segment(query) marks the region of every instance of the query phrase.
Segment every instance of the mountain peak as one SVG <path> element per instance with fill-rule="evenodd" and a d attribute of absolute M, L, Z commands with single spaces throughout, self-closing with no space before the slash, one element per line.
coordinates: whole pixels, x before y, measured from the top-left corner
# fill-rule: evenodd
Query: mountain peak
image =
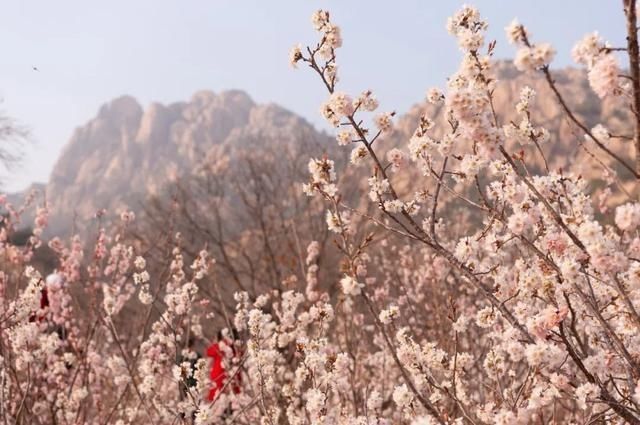
<path fill-rule="evenodd" d="M 165 104 L 155 102 L 143 109 L 135 98 L 128 96 L 118 97 L 103 105 L 93 119 L 76 130 L 53 169 L 47 189 L 48 197 L 52 204 L 51 231 L 58 232 L 68 230 L 70 217 L 78 216 L 78 223 L 88 220 L 99 208 L 109 208 L 112 212 L 127 206 L 134 207 L 139 205 L 140 198 L 155 193 L 170 181 L 172 176 L 191 173 L 203 162 L 230 150 L 247 138 L 258 139 L 267 144 L 275 144 L 286 138 L 293 138 L 296 133 L 316 131 L 305 120 L 276 105 L 260 105 L 255 103 L 248 94 L 240 90 L 229 90 L 215 93 L 206 89 L 193 94 L 188 101 Z"/>
<path fill-rule="evenodd" d="M 134 97 L 127 95 L 123 95 L 112 100 L 101 106 L 97 115 L 97 118 L 113 121 L 119 121 L 135 119 L 139 119 L 142 113 L 142 107 Z"/>

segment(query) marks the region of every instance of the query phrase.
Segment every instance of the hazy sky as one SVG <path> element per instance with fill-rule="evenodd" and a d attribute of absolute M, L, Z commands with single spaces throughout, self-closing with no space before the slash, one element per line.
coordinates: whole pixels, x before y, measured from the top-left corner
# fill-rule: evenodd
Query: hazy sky
<path fill-rule="evenodd" d="M 464 2 L 439 0 L 353 1 L 342 0 L 324 1 L 298 0 L 278 1 L 256 0 L 120 0 L 98 1 L 76 0 L 0 0 L 0 88 L 1 108 L 31 129 L 33 142 L 23 166 L 8 179 L 7 190 L 21 189 L 33 181 L 46 181 L 58 155 L 75 128 L 93 117 L 101 104 L 123 94 L 134 95 L 144 106 L 153 101 L 170 102 L 188 99 L 198 89 L 218 91 L 234 88 L 245 90 L 258 102 L 275 102 L 296 112 L 320 127 L 319 104 L 326 96 L 318 82 L 306 69 L 292 70 L 288 65 L 288 50 L 297 42 L 313 42 L 317 39 L 309 20 L 312 11 L 321 7 L 331 11 L 333 21 L 343 28 L 344 45 L 338 56 L 343 90 L 355 93 L 372 88 L 385 108 L 403 112 L 412 104 L 422 99 L 427 88 L 442 84 L 457 65 L 459 53 L 445 27 L 446 19 Z M 621 1 L 585 0 L 487 0 L 472 2 L 490 22 L 489 36 L 498 40 L 498 57 L 510 57 L 514 49 L 505 40 L 503 29 L 515 16 L 528 27 L 536 41 L 551 41 L 559 52 L 553 66 L 570 65 L 570 47 L 585 33 L 597 30 L 615 45 L 624 43 Z"/>

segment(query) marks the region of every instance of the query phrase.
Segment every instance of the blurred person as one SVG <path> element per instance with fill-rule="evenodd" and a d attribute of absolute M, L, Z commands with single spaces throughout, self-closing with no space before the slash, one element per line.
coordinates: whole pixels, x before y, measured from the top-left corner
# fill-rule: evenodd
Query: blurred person
<path fill-rule="evenodd" d="M 47 310 L 50 306 L 49 293 L 49 288 L 53 287 L 57 288 L 61 287 L 63 283 L 63 279 L 61 275 L 55 272 L 53 272 L 47 276 L 41 289 L 40 294 L 40 308 L 38 312 L 31 315 L 29 319 L 30 322 L 38 321 L 39 322 L 43 322 L 46 318 Z"/>
<path fill-rule="evenodd" d="M 238 332 L 234 328 L 226 336 L 222 329 L 218 332 L 217 341 L 212 343 L 207 350 L 206 355 L 212 359 L 210 374 L 210 378 L 213 385 L 208 394 L 208 400 L 213 401 L 216 397 L 219 391 L 223 390 L 229 379 L 234 379 L 229 385 L 234 394 L 239 394 L 241 389 L 241 375 L 236 369 L 229 371 L 232 376 L 228 376 L 225 364 L 229 365 L 241 357 L 241 353 L 234 344 L 238 339 Z"/>
<path fill-rule="evenodd" d="M 61 340 L 65 340 L 67 337 L 67 330 L 61 321 L 56 319 L 56 315 L 60 315 L 63 308 L 61 304 L 60 294 L 65 282 L 63 275 L 55 271 L 48 275 L 45 280 L 44 290 L 47 298 L 47 304 L 53 316 L 52 321 L 56 333 L 57 333 Z"/>

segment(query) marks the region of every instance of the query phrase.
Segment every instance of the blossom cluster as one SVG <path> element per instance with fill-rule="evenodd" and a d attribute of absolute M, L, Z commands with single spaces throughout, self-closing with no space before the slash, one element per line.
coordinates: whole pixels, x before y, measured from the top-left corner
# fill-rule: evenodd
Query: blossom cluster
<path fill-rule="evenodd" d="M 610 44 L 602 39 L 596 31 L 585 36 L 572 50 L 572 55 L 575 62 L 587 67 L 589 82 L 594 91 L 599 97 L 603 98 L 609 95 L 620 96 L 625 92 L 626 88 L 620 77 L 622 74 L 617 57 L 614 54 Z"/>

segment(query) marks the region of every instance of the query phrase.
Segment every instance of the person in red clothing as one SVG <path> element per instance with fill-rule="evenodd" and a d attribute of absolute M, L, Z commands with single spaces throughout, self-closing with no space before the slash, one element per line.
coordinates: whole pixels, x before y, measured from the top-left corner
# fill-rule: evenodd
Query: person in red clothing
<path fill-rule="evenodd" d="M 45 282 L 41 290 L 40 305 L 40 312 L 44 312 L 44 311 L 49 305 L 48 292 L 47 287 Z M 34 321 L 42 322 L 45 318 L 44 314 L 39 314 L 33 313 L 29 318 L 29 322 L 36 322 Z"/>
<path fill-rule="evenodd" d="M 218 331 L 218 340 L 210 345 L 207 350 L 207 356 L 212 358 L 210 377 L 213 385 L 208 394 L 208 400 L 213 401 L 220 390 L 224 389 L 228 379 L 233 379 L 233 382 L 227 385 L 227 392 L 230 387 L 234 394 L 240 394 L 241 378 L 241 374 L 234 369 L 230 371 L 230 377 L 225 369 L 225 363 L 230 364 L 233 358 L 239 358 L 239 353 L 235 346 L 234 341 L 237 340 L 237 333 L 234 329 L 231 334 L 233 339 L 224 336 L 222 331 Z M 232 358 L 227 357 L 232 356 Z"/>

